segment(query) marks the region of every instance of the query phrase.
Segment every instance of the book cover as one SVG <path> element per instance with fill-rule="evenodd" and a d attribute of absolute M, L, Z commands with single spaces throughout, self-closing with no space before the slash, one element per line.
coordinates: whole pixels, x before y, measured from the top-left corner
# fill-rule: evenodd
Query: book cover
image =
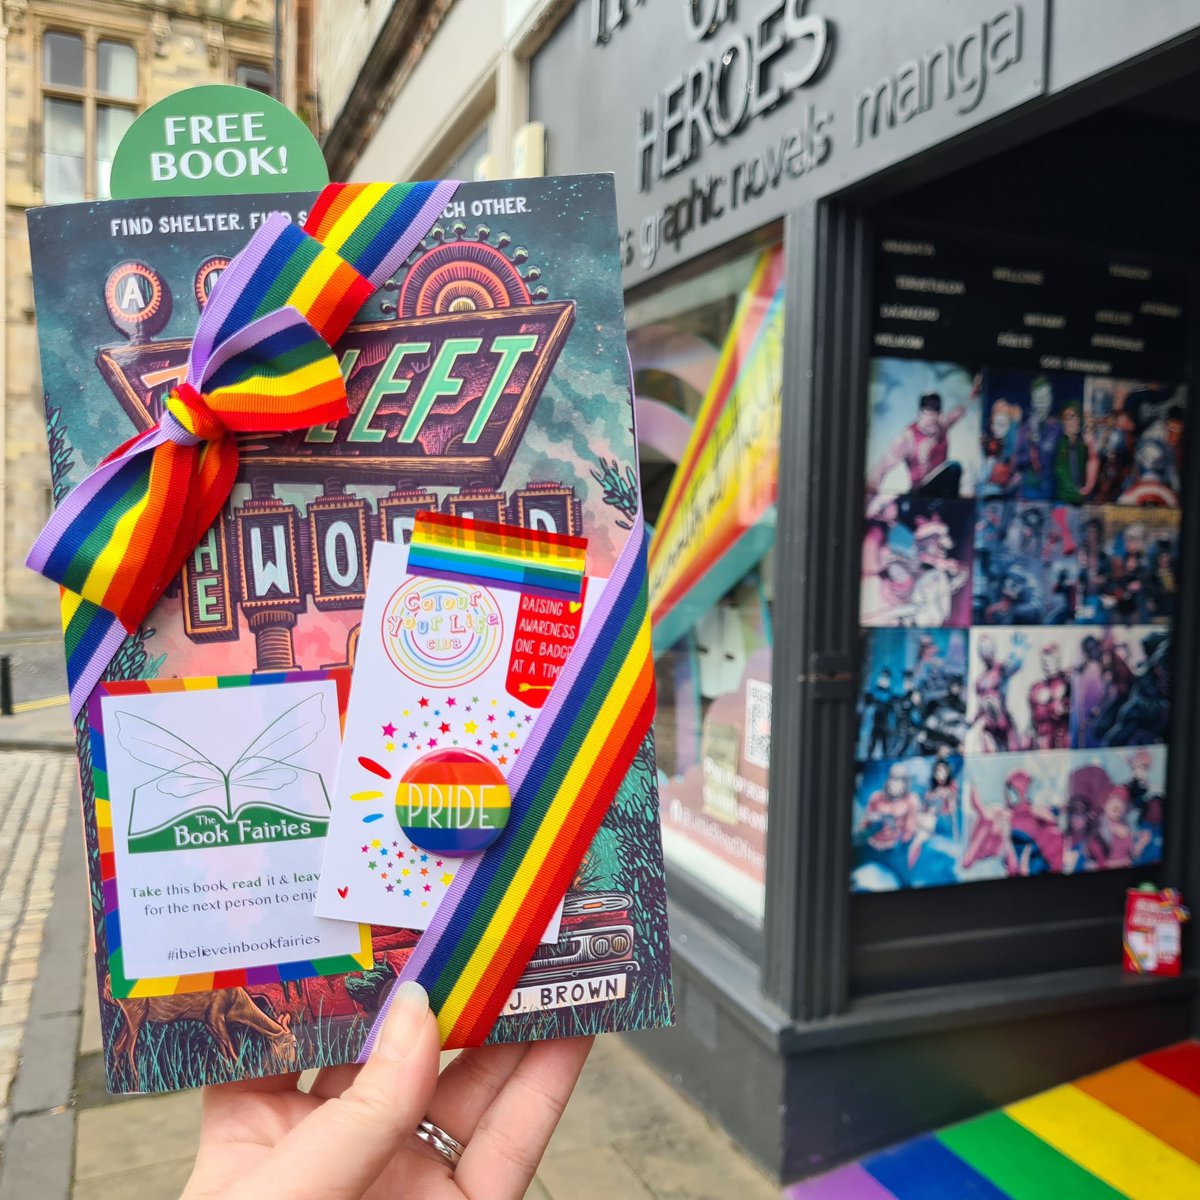
<path fill-rule="evenodd" d="M 585 176 L 465 184 L 401 270 L 368 302 L 335 348 L 351 404 L 348 417 L 329 426 L 240 439 L 240 473 L 224 511 L 190 555 L 180 576 L 108 668 L 108 680 L 153 684 L 200 677 L 301 677 L 353 667 L 373 542 L 407 545 L 417 513 L 428 511 L 587 539 L 587 576 L 602 581 L 610 572 L 637 511 L 636 460 L 610 177 Z M 237 830 L 239 818 L 280 807 L 271 787 L 312 767 L 264 745 L 276 738 L 297 747 L 316 716 L 310 699 L 223 743 L 204 747 L 132 710 L 109 720 L 99 742 L 82 713 L 77 727 L 99 988 L 110 1089 L 156 1091 L 354 1060 L 384 994 L 420 937 L 417 930 L 372 925 L 370 967 L 262 981 L 261 971 L 222 991 L 123 996 L 110 960 L 103 821 L 98 821 L 96 749 L 119 749 L 142 769 L 123 836 L 150 839 L 184 819 Z M 314 196 L 167 198 L 101 202 L 33 210 L 29 222 L 51 468 L 56 503 L 111 450 L 158 419 L 165 396 L 182 380 L 197 316 L 229 260 L 272 210 L 301 223 Z M 671 1021 L 672 1005 L 653 745 L 647 738 L 563 904 L 559 939 L 537 950 L 489 1040 L 501 1042 L 650 1027 Z M 317 778 L 298 818 L 316 819 L 326 784 Z M 512 681 L 526 704 L 537 705 L 533 675 Z M 227 1017 L 211 1019 L 215 995 Z"/>

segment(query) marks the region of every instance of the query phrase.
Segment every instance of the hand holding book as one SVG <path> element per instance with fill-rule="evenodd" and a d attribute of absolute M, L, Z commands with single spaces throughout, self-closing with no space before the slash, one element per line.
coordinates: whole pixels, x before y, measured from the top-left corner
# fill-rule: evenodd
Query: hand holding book
<path fill-rule="evenodd" d="M 439 1077 L 437 1028 L 422 988 L 407 982 L 400 987 L 372 1054 L 363 1067 L 325 1068 L 307 1093 L 298 1091 L 294 1075 L 206 1089 L 198 1158 L 182 1200 L 257 1200 L 266 1193 L 317 1200 L 333 1194 L 355 1200 L 464 1200 L 486 1196 L 491 1200 L 517 1200 L 524 1196 L 590 1050 L 591 1038 L 466 1050 Z M 455 1166 L 412 1135 L 425 1114 L 464 1147 Z"/>

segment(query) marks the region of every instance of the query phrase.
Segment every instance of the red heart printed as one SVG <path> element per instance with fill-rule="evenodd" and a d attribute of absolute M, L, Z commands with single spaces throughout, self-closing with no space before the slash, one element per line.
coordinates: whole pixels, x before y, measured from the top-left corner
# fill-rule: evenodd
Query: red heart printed
<path fill-rule="evenodd" d="M 343 899 L 347 897 L 349 889 L 347 885 L 344 887 L 338 887 L 337 890 L 339 896 Z"/>

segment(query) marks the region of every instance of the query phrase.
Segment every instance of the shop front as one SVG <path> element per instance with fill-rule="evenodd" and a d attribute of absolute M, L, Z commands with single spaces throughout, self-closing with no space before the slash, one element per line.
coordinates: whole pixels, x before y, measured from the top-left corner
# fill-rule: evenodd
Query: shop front
<path fill-rule="evenodd" d="M 1192 788 L 1200 713 L 1193 699 L 1200 526 L 1193 476 L 1200 250 L 1200 14 L 1184 0 L 1139 5 L 1121 0 L 925 0 L 894 7 L 863 0 L 577 0 L 529 63 L 529 116 L 546 127 L 546 172 L 615 172 L 647 520 L 659 707 L 656 732 L 679 1002 L 679 1029 L 638 1043 L 781 1179 L 810 1175 L 871 1149 L 1197 1033 L 1196 937 L 1185 934 L 1185 973 L 1172 980 L 1122 972 L 1124 893 L 1146 881 L 1200 896 L 1200 823 Z"/>

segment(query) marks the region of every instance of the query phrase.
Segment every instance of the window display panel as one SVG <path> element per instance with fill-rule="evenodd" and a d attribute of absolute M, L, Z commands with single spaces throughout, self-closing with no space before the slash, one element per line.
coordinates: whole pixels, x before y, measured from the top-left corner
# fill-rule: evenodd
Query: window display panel
<path fill-rule="evenodd" d="M 1186 397 L 1183 387 L 1185 277 L 1169 267 L 1001 241 L 998 245 L 928 231 L 882 238 L 877 256 L 875 354 L 871 362 L 860 622 L 862 653 L 851 888 L 880 891 L 1021 876 L 1076 873 L 1156 863 L 1162 858 L 1171 688 L 1171 639 L 1179 570 L 1180 492 Z"/>
<path fill-rule="evenodd" d="M 725 264 L 707 275 L 629 307 L 630 345 L 635 375 L 643 484 L 652 536 L 649 552 L 650 598 L 658 687 L 657 745 L 667 866 L 754 923 L 763 916 L 770 737 L 773 562 L 783 331 L 782 256 L 778 247 Z"/>

